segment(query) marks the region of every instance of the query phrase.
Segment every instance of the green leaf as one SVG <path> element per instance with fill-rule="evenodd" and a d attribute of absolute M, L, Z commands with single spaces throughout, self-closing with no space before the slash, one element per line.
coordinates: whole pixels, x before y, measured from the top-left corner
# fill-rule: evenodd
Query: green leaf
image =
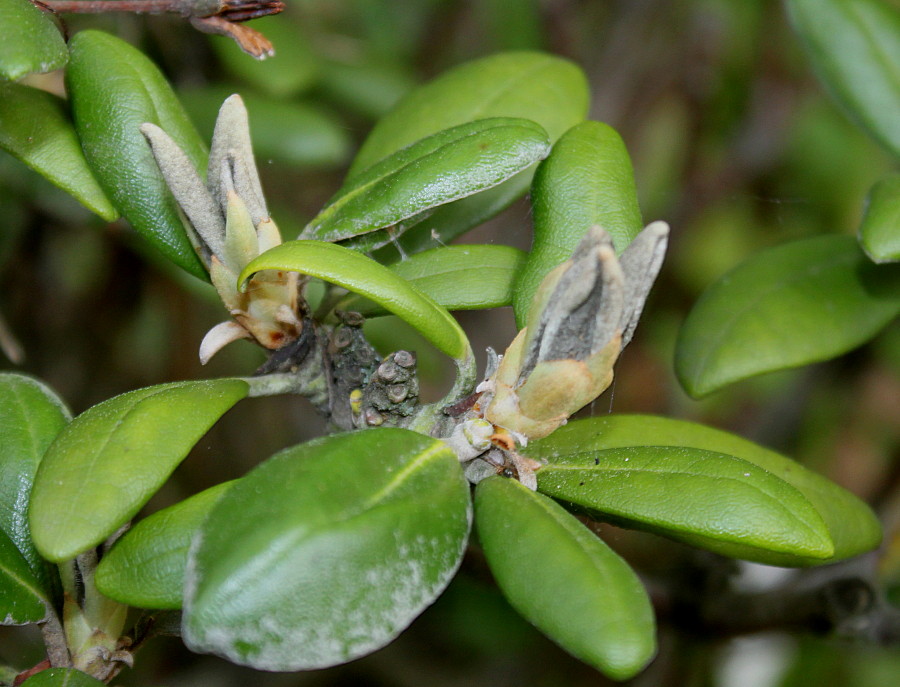
<path fill-rule="evenodd" d="M 900 261 L 900 174 L 896 173 L 883 179 L 873 186 L 867 200 L 867 205 L 860 229 L 859 236 L 860 243 L 869 257 L 877 263 L 894 262 Z"/>
<path fill-rule="evenodd" d="M 647 593 L 631 568 L 602 541 L 562 508 L 547 497 L 531 491 L 517 481 L 495 476 L 480 482 L 476 490 L 475 507 L 478 536 L 497 584 L 515 609 L 565 650 L 614 679 L 628 680 L 644 668 L 655 652 L 655 628 L 653 612 Z"/>
<path fill-rule="evenodd" d="M 36 547 L 49 561 L 65 561 L 100 543 L 137 512 L 165 481 L 194 445 L 221 416 L 248 393 L 248 383 L 237 379 L 213 380 L 170 383 L 128 392 L 92 407 L 79 416 L 60 433 L 48 450 L 36 474 L 30 509 L 31 531 Z"/>
<path fill-rule="evenodd" d="M 749 462 L 787 483 L 802 494 L 815 508 L 824 522 L 834 546 L 834 555 L 826 560 L 791 554 L 782 557 L 766 556 L 772 564 L 788 566 L 815 565 L 852 557 L 876 548 L 881 540 L 881 525 L 869 507 L 851 493 L 793 460 L 733 434 L 687 421 L 644 415 L 611 415 L 570 422 L 545 439 L 530 443 L 525 452 L 534 459 L 555 462 L 559 456 L 587 454 L 592 452 L 649 445 L 696 448 L 728 455 Z"/>
<path fill-rule="evenodd" d="M 335 167 L 349 157 L 351 141 L 346 129 L 336 117 L 310 104 L 294 102 L 286 102 L 242 92 L 241 96 L 247 108 L 253 128 L 253 150 L 259 161 L 276 162 L 301 168 Z M 216 118 L 223 101 L 234 92 L 232 88 L 222 86 L 182 91 L 179 95 L 186 109 L 207 139 L 211 139 Z"/>
<path fill-rule="evenodd" d="M 547 155 L 550 149 L 546 134 L 539 125 L 524 119 L 490 118 L 463 124 L 429 136 L 397 152 L 352 178 L 308 225 L 301 234 L 302 238 L 337 241 L 396 225 L 433 208 L 495 186 Z M 379 241 L 386 243 L 392 237 L 384 235 Z M 396 234 L 401 233 L 401 226 L 396 226 Z"/>
<path fill-rule="evenodd" d="M 830 359 L 865 343 L 900 312 L 900 267 L 895 265 L 875 266 L 862 252 L 853 237 L 825 236 L 793 242 L 762 251 L 745 261 L 706 290 L 684 322 L 676 344 L 675 369 L 682 386 L 694 397 L 701 397 L 737 381 L 759 374 Z"/>
<path fill-rule="evenodd" d="M 380 59 L 374 55 L 358 54 L 350 57 L 353 61 L 349 62 L 326 59 L 320 64 L 321 78 L 317 86 L 320 92 L 343 111 L 355 112 L 371 120 L 377 120 L 392 108 L 407 93 L 416 85 L 409 66 Z"/>
<path fill-rule="evenodd" d="M 0 531 L 0 625 L 21 625 L 42 622 L 46 617 L 49 603 L 44 592 L 42 583 L 37 579 L 24 558 L 15 545 L 4 532 Z"/>
<path fill-rule="evenodd" d="M 386 645 L 443 591 L 461 562 L 471 518 L 469 490 L 454 453 L 442 442 L 405 429 L 381 428 L 328 437 L 282 451 L 250 472 L 220 500 L 201 529 L 202 534 L 191 550 L 186 587 L 183 636 L 190 649 L 218 653 L 237 663 L 265 670 L 291 671 L 319 668 L 346 662 Z"/>
<path fill-rule="evenodd" d="M 102 687 L 104 683 L 78 670 L 69 668 L 52 668 L 42 671 L 32 676 L 22 684 L 22 687 Z"/>
<path fill-rule="evenodd" d="M 518 326 L 524 327 L 534 294 L 546 274 L 555 267 L 571 257 L 573 251 L 593 225 L 600 225 L 610 234 L 618 254 L 623 251 L 643 227 L 631 162 L 623 141 L 615 130 L 603 123 L 588 121 L 577 125 L 565 133 L 556 143 L 549 157 L 539 165 L 532 184 L 531 198 L 533 207 L 534 236 L 531 252 L 517 281 L 513 303 Z"/>
<path fill-rule="evenodd" d="M 896 155 L 900 155 L 900 122 L 895 115 L 900 109 L 900 10 L 881 0 L 788 0 L 787 7 L 794 29 L 801 37 L 812 65 L 831 94 L 867 132 Z"/>
<path fill-rule="evenodd" d="M 95 572 L 95 584 L 100 592 L 118 602 L 139 608 L 160 609 L 181 609 L 188 551 L 192 538 L 217 502 L 235 482 L 229 481 L 215 486 L 147 517 L 127 532 L 103 558 Z"/>
<path fill-rule="evenodd" d="M 824 522 L 814 507 L 797 489 L 758 466 L 729 454 L 683 446 L 650 446 L 642 445 L 601 450 L 588 449 L 569 454 L 555 454 L 550 463 L 537 471 L 539 491 L 611 522 L 646 530 L 725 555 L 766 563 L 784 559 L 785 555 L 824 560 L 834 555 L 834 548 Z"/>
<path fill-rule="evenodd" d="M 503 53 L 461 64 L 406 95 L 389 114 L 380 120 L 364 143 L 350 170 L 349 180 L 377 162 L 416 141 L 448 128 L 478 119 L 493 117 L 516 117 L 532 120 L 543 127 L 552 142 L 587 115 L 589 96 L 587 81 L 582 71 L 571 62 L 548 54 L 522 51 Z M 528 189 L 534 170 L 529 170 L 484 193 L 441 207 L 423 223 L 408 232 L 400 242 L 406 249 L 433 247 L 432 231 L 446 242 L 482 222 L 505 208 Z"/>
<path fill-rule="evenodd" d="M 525 259 L 525 252 L 511 247 L 496 245 L 455 245 L 426 251 L 389 266 L 390 270 L 447 310 L 464 310 L 494 308 L 510 305 L 513 297 L 513 282 Z M 375 316 L 389 314 L 386 309 L 358 296 L 350 296 L 339 303 L 334 309 L 355 311 L 367 316 Z"/>
<path fill-rule="evenodd" d="M 19 374 L 5 373 L 0 375 L 0 528 L 16 546 L 41 584 L 41 588 L 47 589 L 49 584 L 47 565 L 35 549 L 29 531 L 28 506 L 35 474 L 48 446 L 71 419 L 70 412 L 52 390 L 37 380 Z"/>
<path fill-rule="evenodd" d="M 319 278 L 362 295 L 403 319 L 423 334 L 433 345 L 446 354 L 458 359 L 468 358 L 471 351 L 466 335 L 454 318 L 443 308 L 386 267 L 358 252 L 342 246 L 319 241 L 298 241 L 286 242 L 267 251 L 250 262 L 239 276 L 239 284 L 243 286 L 255 272 L 270 269 L 298 272 Z"/>
<path fill-rule="evenodd" d="M 144 238 L 170 260 L 198 278 L 207 280 L 208 276 L 186 233 L 177 204 L 168 189 L 140 129 L 141 124 L 148 122 L 160 126 L 181 147 L 198 170 L 205 170 L 207 153 L 205 147 L 165 78 L 151 61 L 134 47 L 111 35 L 95 30 L 86 30 L 76 34 L 69 43 L 70 63 L 66 73 L 66 82 L 71 101 L 76 129 L 87 160 L 101 186 L 113 203 Z"/>
<path fill-rule="evenodd" d="M 42 176 L 72 195 L 86 207 L 109 222 L 118 218 L 118 213 L 101 189 L 88 166 L 72 123 L 66 115 L 63 101 L 49 93 L 17 84 L 0 84 L 0 147 L 23 162 Z"/>
<path fill-rule="evenodd" d="M 0 80 L 14 81 L 30 73 L 43 73 L 61 68 L 66 65 L 67 57 L 66 46 L 60 31 L 46 14 L 28 0 L 0 0 L 0 25 L 6 29 L 0 42 Z"/>

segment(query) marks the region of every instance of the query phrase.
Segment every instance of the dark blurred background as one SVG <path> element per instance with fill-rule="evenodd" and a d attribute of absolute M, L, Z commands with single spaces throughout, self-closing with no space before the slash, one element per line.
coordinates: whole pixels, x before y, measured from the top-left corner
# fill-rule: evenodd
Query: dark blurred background
<path fill-rule="evenodd" d="M 872 503 L 886 520 L 893 547 L 856 565 L 875 566 L 886 598 L 900 602 L 900 328 L 896 322 L 870 345 L 838 360 L 745 382 L 696 403 L 681 391 L 672 373 L 672 353 L 679 324 L 704 287 L 755 250 L 810 235 L 855 232 L 868 188 L 891 167 L 887 156 L 845 118 L 816 82 L 779 2 L 768 0 L 341 0 L 288 0 L 286 13 L 251 23 L 275 43 L 276 57 L 257 64 L 227 39 L 198 33 L 177 16 L 66 16 L 67 29 L 104 28 L 145 50 L 167 74 L 206 139 L 221 100 L 234 91 L 245 97 L 269 206 L 285 237 L 292 238 L 338 187 L 355 150 L 377 118 L 410 88 L 463 61 L 509 48 L 546 50 L 572 59 L 587 72 L 594 94 L 590 116 L 618 128 L 632 154 L 645 221 L 665 219 L 673 229 L 669 256 L 632 344 L 617 365 L 617 382 L 583 414 L 643 412 L 698 420 L 731 430 L 795 457 Z M 37 375 L 56 389 L 76 413 L 115 394 L 164 381 L 251 373 L 265 356 L 245 341 L 228 347 L 203 369 L 196 353 L 203 333 L 226 316 L 211 287 L 175 270 L 142 245 L 123 221 L 107 225 L 6 154 L 0 152 L 0 317 L 25 354 L 19 365 L 0 355 L 0 367 Z M 504 604 L 475 549 L 447 593 L 391 646 L 345 667 L 310 673 L 275 675 L 241 669 L 219 659 L 189 654 L 175 637 L 153 640 L 115 684 L 148 687 L 207 687 L 604 685 L 605 679 L 552 645 Z M 689 612 L 660 606 L 660 656 L 634 685 L 774 687 L 884 686 L 900 680 L 900 651 L 844 639 L 774 632 L 739 638 L 722 637 L 695 625 Z M 147 513 L 245 471 L 275 451 L 321 433 L 325 426 L 303 399 L 281 398 L 245 400 L 215 427 L 148 506 Z M 652 537 L 603 526 L 603 537 L 637 567 L 652 591 L 693 582 L 692 574 L 711 565 L 686 548 Z M 449 366 L 429 346 L 395 322 L 375 321 L 369 331 L 374 341 L 417 349 L 432 399 L 446 386 Z M 530 207 L 525 199 L 461 240 L 530 246 Z M 515 334 L 512 313 L 505 309 L 459 315 L 478 352 L 490 345 L 502 350 Z M 41 658 L 38 638 L 19 628 L 0 628 L 0 660 L 27 667 Z M 756 566 L 744 570 L 748 584 L 766 585 L 789 574 Z M 40 77 L 44 88 L 62 89 L 59 74 Z"/>

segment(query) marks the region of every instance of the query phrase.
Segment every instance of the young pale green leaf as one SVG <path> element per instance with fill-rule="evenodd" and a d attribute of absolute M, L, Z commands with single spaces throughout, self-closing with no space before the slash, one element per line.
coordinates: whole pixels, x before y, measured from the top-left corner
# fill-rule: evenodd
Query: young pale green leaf
<path fill-rule="evenodd" d="M 395 273 L 359 252 L 334 244 L 318 241 L 297 240 L 282 244 L 267 251 L 250 262 L 239 276 L 239 284 L 243 286 L 256 271 L 276 269 L 310 275 L 338 285 L 363 296 L 403 319 L 417 329 L 439 350 L 457 359 L 466 359 L 472 352 L 465 334 L 454 318 L 443 308 Z"/>
<path fill-rule="evenodd" d="M 896 262 L 900 261 L 900 174 L 896 173 L 883 179 L 873 186 L 868 197 L 866 209 L 859 232 L 859 240 L 866 254 L 877 263 Z"/>
<path fill-rule="evenodd" d="M 217 502 L 235 482 L 229 481 L 215 486 L 172 506 L 150 515 L 128 531 L 102 559 L 95 572 L 95 584 L 100 592 L 118 602 L 139 608 L 158 609 L 180 609 L 182 604 L 186 562 L 191 539 Z"/>
<path fill-rule="evenodd" d="M 614 679 L 627 680 L 644 668 L 655 652 L 655 628 L 653 612 L 647 593 L 631 568 L 602 541 L 551 499 L 530 490 L 517 481 L 496 476 L 481 481 L 476 489 L 475 508 L 478 537 L 498 586 L 516 610 L 564 649 Z"/>
<path fill-rule="evenodd" d="M 525 265 L 516 282 L 513 305 L 518 325 L 525 326 L 532 299 L 540 283 L 549 271 L 571 257 L 572 252 L 593 225 L 601 225 L 610 236 L 619 255 L 643 228 L 631 162 L 623 141 L 615 130 L 601 122 L 587 121 L 573 127 L 556 142 L 549 157 L 539 165 L 532 184 L 534 234 L 532 248 Z"/>
<path fill-rule="evenodd" d="M 160 126 L 183 150 L 197 169 L 206 169 L 206 149 L 166 80 L 157 67 L 142 53 L 127 43 L 111 35 L 95 30 L 86 30 L 76 34 L 69 43 L 70 63 L 66 73 L 66 82 L 71 101 L 75 124 L 87 161 L 108 197 L 141 235 L 171 261 L 202 280 L 209 278 L 187 235 L 177 204 L 169 191 L 140 129 L 141 124 L 149 122 Z"/>
<path fill-rule="evenodd" d="M 15 81 L 30 73 L 44 73 L 64 67 L 68 57 L 64 40 L 59 30 L 44 12 L 28 0 L 0 0 L 0 25 L 6 29 L 0 42 L 0 80 Z M 0 100 L 6 96 L 0 95 Z"/>
<path fill-rule="evenodd" d="M 6 534 L 22 554 L 43 589 L 47 589 L 49 583 L 47 566 L 32 544 L 28 521 L 28 506 L 35 474 L 48 446 L 71 419 L 71 414 L 54 392 L 37 380 L 19 374 L 5 373 L 0 375 L 0 530 Z"/>
<path fill-rule="evenodd" d="M 799 491 L 783 480 L 756 465 L 728 454 L 682 446 L 633 446 L 560 455 L 537 472 L 539 491 L 610 521 L 656 533 L 725 555 L 766 563 L 787 555 L 824 560 L 833 556 L 834 548 L 826 526 L 816 509 Z"/>
<path fill-rule="evenodd" d="M 800 35 L 814 69 L 832 95 L 864 129 L 896 155 L 900 155 L 900 123 L 895 115 L 900 109 L 900 9 L 880 0 L 788 0 L 787 7 L 794 29 Z"/>
<path fill-rule="evenodd" d="M 486 117 L 517 117 L 532 120 L 543 127 L 552 142 L 586 117 L 590 93 L 585 76 L 577 66 L 566 60 L 539 52 L 519 51 L 498 54 L 459 65 L 406 95 L 391 112 L 380 120 L 362 146 L 350 170 L 349 181 L 379 161 L 416 141 L 448 128 Z M 529 170 L 490 190 L 441 207 L 424 222 L 409 231 L 399 242 L 411 251 L 434 246 L 433 232 L 447 242 L 505 208 L 528 189 L 534 170 Z"/>
<path fill-rule="evenodd" d="M 455 245 L 426 251 L 412 256 L 406 260 L 389 265 L 389 269 L 440 305 L 449 310 L 465 310 L 494 308 L 510 305 L 513 297 L 513 282 L 525 260 L 525 252 L 511 247 L 496 245 Z M 368 316 L 388 315 L 387 310 L 370 301 L 354 295 L 342 300 L 335 309 L 356 311 Z"/>
<path fill-rule="evenodd" d="M 873 265 L 852 237 L 824 236 L 793 242 L 762 251 L 745 261 L 706 290 L 684 322 L 676 344 L 675 369 L 682 386 L 694 397 L 701 397 L 737 381 L 762 373 L 813 363 L 838 356 L 866 342 L 900 312 L 900 265 Z"/>
<path fill-rule="evenodd" d="M 353 177 L 304 229 L 301 238 L 338 241 L 392 226 L 400 234 L 401 223 L 436 207 L 474 194 L 497 185 L 546 156 L 551 149 L 546 133 L 539 125 L 525 119 L 489 118 L 467 123 L 436 133 L 400 150 Z M 388 242 L 391 238 L 385 235 L 380 242 Z"/>
<path fill-rule="evenodd" d="M 45 594 L 43 584 L 37 578 L 16 546 L 4 532 L 0 531 L 0 625 L 21 625 L 42 622 L 46 617 L 50 603 Z"/>
<path fill-rule="evenodd" d="M 471 516 L 469 489 L 454 453 L 443 442 L 403 429 L 381 428 L 328 437 L 282 451 L 242 478 L 214 507 L 190 549 L 185 594 L 183 636 L 190 649 L 220 654 L 235 662 L 266 670 L 288 671 L 320 668 L 349 661 L 386 645 L 437 597 L 455 573 L 464 552 Z"/>
<path fill-rule="evenodd" d="M 237 379 L 169 383 L 128 392 L 92 407 L 76 418 L 60 433 L 47 451 L 35 477 L 29 514 L 34 543 L 43 556 L 53 562 L 65 561 L 100 543 L 137 512 L 165 481 L 194 445 L 221 416 L 248 393 L 248 383 Z"/>
<path fill-rule="evenodd" d="M 62 101 L 49 93 L 17 84 L 0 84 L 0 147 L 19 159 L 38 173 L 73 196 L 86 207 L 109 222 L 118 218 L 118 213 L 99 186 L 87 164 L 73 125 L 65 113 Z"/>
<path fill-rule="evenodd" d="M 37 673 L 22 683 L 22 687 L 102 687 L 104 683 L 78 670 L 71 668 L 51 668 Z"/>
<path fill-rule="evenodd" d="M 881 540 L 881 527 L 877 518 L 868 506 L 848 491 L 788 458 L 745 439 L 721 430 L 686 421 L 646 415 L 612 415 L 570 422 L 545 439 L 530 443 L 526 450 L 528 457 L 553 463 L 568 456 L 590 456 L 593 452 L 649 445 L 696 448 L 728 455 L 749 462 L 786 482 L 802 494 L 817 511 L 824 522 L 834 546 L 834 554 L 826 559 L 802 556 L 798 552 L 779 555 L 767 554 L 767 561 L 773 565 L 792 566 L 818 565 L 852 557 L 876 548 Z"/>

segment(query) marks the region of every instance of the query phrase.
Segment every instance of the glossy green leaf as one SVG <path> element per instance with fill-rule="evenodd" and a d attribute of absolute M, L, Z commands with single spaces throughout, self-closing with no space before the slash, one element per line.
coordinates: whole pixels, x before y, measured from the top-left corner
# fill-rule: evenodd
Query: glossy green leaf
<path fill-rule="evenodd" d="M 533 209 L 534 236 L 531 252 L 517 281 L 513 304 L 518 325 L 525 326 L 532 299 L 540 283 L 549 271 L 571 257 L 572 252 L 593 225 L 601 225 L 610 236 L 618 254 L 623 251 L 643 227 L 631 162 L 623 141 L 615 130 L 603 123 L 588 121 L 577 125 L 568 131 L 555 143 L 550 156 L 539 165 L 532 184 L 531 198 Z"/>
<path fill-rule="evenodd" d="M 71 101 L 76 129 L 87 160 L 101 186 L 113 203 L 143 237 L 171 261 L 202 280 L 209 278 L 186 233 L 177 204 L 168 189 L 140 129 L 141 124 L 148 122 L 160 126 L 181 147 L 198 170 L 206 169 L 206 149 L 171 88 L 157 67 L 142 53 L 127 43 L 111 35 L 95 30 L 86 30 L 76 34 L 70 42 L 70 63 L 66 73 L 66 82 Z"/>
<path fill-rule="evenodd" d="M 14 81 L 30 73 L 43 73 L 64 67 L 68 57 L 65 43 L 59 29 L 45 13 L 28 0 L 0 0 L 0 26 L 5 27 L 3 39 L 0 43 L 0 80 Z"/>
<path fill-rule="evenodd" d="M 169 383 L 128 392 L 92 407 L 72 421 L 57 437 L 46 453 L 35 478 L 30 510 L 31 530 L 36 547 L 49 561 L 65 561 L 100 543 L 134 515 L 159 488 L 202 436 L 221 416 L 248 393 L 248 383 L 237 379 Z"/>
<path fill-rule="evenodd" d="M 25 559 L 32 572 L 41 583 L 42 588 L 46 589 L 48 584 L 47 566 L 34 547 L 29 530 L 28 517 L 28 506 L 35 474 L 48 446 L 71 419 L 70 412 L 52 390 L 37 380 L 19 374 L 5 373 L 0 375 L 0 528 L 11 540 Z"/>
<path fill-rule="evenodd" d="M 526 451 L 531 458 L 553 462 L 564 456 L 586 455 L 592 452 L 649 445 L 696 448 L 728 455 L 749 462 L 787 483 L 802 494 L 818 512 L 825 524 L 834 546 L 834 555 L 827 559 L 805 557 L 795 553 L 782 556 L 766 555 L 771 564 L 788 566 L 815 565 L 852 557 L 876 548 L 882 539 L 881 526 L 876 516 L 867 505 L 848 491 L 791 459 L 731 433 L 687 421 L 644 415 L 611 415 L 571 422 L 544 439 L 530 443 Z"/>
<path fill-rule="evenodd" d="M 0 531 L 0 625 L 21 625 L 39 622 L 45 619 L 49 604 L 41 582 L 37 579 L 17 547 L 4 532 Z"/>
<path fill-rule="evenodd" d="M 215 486 L 174 505 L 152 514 L 130 529 L 101 561 L 96 570 L 94 582 L 100 592 L 118 602 L 139 608 L 158 609 L 181 609 L 182 603 L 186 564 L 191 539 L 215 505 L 235 482 L 229 481 Z"/>
<path fill-rule="evenodd" d="M 78 670 L 69 668 L 52 668 L 42 671 L 32 676 L 22 684 L 22 687 L 101 687 L 104 683 Z"/>
<path fill-rule="evenodd" d="M 631 568 L 601 540 L 551 499 L 530 490 L 517 481 L 496 476 L 478 483 L 475 500 L 476 523 L 479 539 L 496 582 L 513 607 L 561 647 L 614 679 L 623 680 L 632 677 L 645 667 L 655 652 L 655 626 L 653 612 L 647 593 Z"/>
<path fill-rule="evenodd" d="M 539 491 L 608 521 L 653 532 L 725 555 L 766 563 L 784 559 L 785 555 L 824 560 L 834 555 L 834 548 L 826 526 L 818 512 L 800 491 L 778 477 L 752 463 L 729 454 L 683 446 L 650 446 L 642 445 L 555 455 L 550 463 L 537 472 Z"/>
<path fill-rule="evenodd" d="M 695 305 L 682 326 L 676 346 L 675 369 L 682 386 L 694 397 L 700 397 L 733 383 L 761 373 L 803 365 L 836 357 L 866 342 L 900 312 L 900 265 L 872 265 L 852 237 L 824 236 L 789 243 L 757 253 L 708 288 Z"/>
<path fill-rule="evenodd" d="M 109 222 L 118 218 L 118 213 L 101 189 L 88 166 L 72 124 L 65 112 L 63 101 L 49 93 L 17 84 L 0 84 L 0 147 L 19 159 L 42 176 L 72 195 L 85 206 Z"/>
<path fill-rule="evenodd" d="M 895 114 L 900 110 L 900 9 L 882 0 L 788 0 L 787 7 L 794 28 L 802 39 L 813 67 L 831 94 L 864 129 L 896 155 L 900 155 L 900 122 Z"/>
<path fill-rule="evenodd" d="M 867 205 L 860 229 L 859 236 L 860 243 L 867 254 L 872 260 L 878 263 L 895 262 L 900 261 L 900 174 L 896 173 L 879 181 L 871 190 L 867 200 Z"/>
<path fill-rule="evenodd" d="M 402 222 L 439 206 L 493 187 L 546 156 L 550 149 L 546 134 L 539 125 L 525 119 L 489 118 L 463 124 L 429 136 L 389 156 L 351 179 L 307 226 L 301 234 L 302 238 L 335 241 L 346 239 L 391 226 L 399 235 Z M 379 240 L 387 243 L 391 237 L 385 236 Z"/>
<path fill-rule="evenodd" d="M 346 662 L 386 645 L 437 597 L 455 573 L 464 552 L 471 516 L 469 490 L 454 453 L 442 442 L 408 430 L 383 428 L 328 437 L 282 451 L 242 478 L 215 506 L 192 549 L 186 588 L 183 633 L 186 644 L 194 650 L 217 653 L 233 661 L 261 669 L 285 671 L 319 668 Z"/>
<path fill-rule="evenodd" d="M 416 141 L 445 129 L 478 119 L 492 117 L 517 117 L 532 120 L 544 128 L 552 142 L 586 117 L 589 98 L 587 81 L 581 70 L 568 60 L 538 52 L 521 51 L 502 53 L 461 64 L 406 95 L 390 113 L 380 120 L 364 143 L 350 170 L 349 181 L 377 162 Z M 475 226 L 505 208 L 528 189 L 534 170 L 528 170 L 494 189 L 439 208 L 427 221 L 410 230 L 400 243 L 407 249 L 433 247 L 432 231 L 447 241 Z"/>
<path fill-rule="evenodd" d="M 525 259 L 525 252 L 511 247 L 498 245 L 456 245 L 435 249 L 414 255 L 406 260 L 389 265 L 389 269 L 440 305 L 449 310 L 464 310 L 494 308 L 510 305 L 513 297 L 513 282 Z M 386 309 L 358 296 L 351 296 L 339 303 L 335 309 L 356 311 L 368 316 L 387 315 Z"/>
<path fill-rule="evenodd" d="M 351 139 L 346 129 L 336 117 L 311 104 L 288 102 L 242 92 L 241 97 L 247 108 L 252 126 L 253 150 L 261 164 L 275 162 L 302 168 L 335 167 L 350 157 Z M 222 86 L 182 91 L 179 95 L 187 111 L 197 124 L 206 139 L 211 139 L 216 118 L 223 101 L 234 92 L 232 88 Z"/>
<path fill-rule="evenodd" d="M 443 308 L 386 267 L 358 252 L 338 245 L 319 241 L 297 241 L 286 242 L 267 251 L 250 262 L 239 276 L 239 284 L 243 285 L 257 271 L 271 269 L 297 272 L 319 278 L 362 295 L 408 322 L 424 335 L 439 350 L 457 359 L 467 358 L 471 351 L 466 335 L 454 318 Z"/>

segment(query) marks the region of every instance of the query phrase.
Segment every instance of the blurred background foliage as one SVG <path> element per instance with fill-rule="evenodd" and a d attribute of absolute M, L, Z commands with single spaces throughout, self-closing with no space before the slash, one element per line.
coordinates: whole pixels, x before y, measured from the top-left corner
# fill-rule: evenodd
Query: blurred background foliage
<path fill-rule="evenodd" d="M 199 34 L 177 16 L 65 16 L 69 33 L 87 27 L 107 29 L 146 51 L 169 77 L 207 139 L 220 101 L 234 91 L 245 96 L 268 202 L 284 236 L 293 237 L 338 187 L 350 159 L 374 121 L 411 87 L 462 61 L 506 49 L 545 49 L 572 59 L 586 70 L 594 93 L 590 116 L 618 128 L 632 153 L 645 220 L 666 219 L 674 229 L 669 256 L 634 341 L 617 366 L 617 384 L 583 413 L 644 412 L 694 419 L 734 431 L 797 458 L 871 502 L 886 523 L 886 550 L 852 564 L 880 577 L 885 598 L 900 606 L 900 323 L 896 322 L 870 345 L 835 361 L 751 380 L 695 403 L 679 389 L 672 370 L 672 349 L 679 324 L 704 287 L 754 251 L 800 237 L 857 231 L 867 189 L 891 168 L 889 157 L 847 119 L 817 83 L 777 0 L 679 0 L 288 0 L 286 13 L 252 23 L 275 43 L 277 56 L 257 64 L 225 38 Z M 126 390 L 172 380 L 250 373 L 263 359 L 262 352 L 243 342 L 228 348 L 202 369 L 196 351 L 203 334 L 224 316 L 212 289 L 160 260 L 121 222 L 106 224 L 21 164 L 0 152 L 0 332 L 10 347 L 0 366 L 36 375 L 55 387 L 76 412 Z M 448 593 L 393 645 L 347 666 L 309 674 L 269 675 L 188 653 L 176 639 L 159 639 L 142 650 L 136 667 L 115 683 L 175 687 L 397 685 L 600 685 L 604 678 L 560 651 L 511 611 L 492 586 L 482 560 L 473 552 Z M 633 685 L 777 687 L 884 686 L 900 675 L 899 638 L 870 630 L 870 643 L 776 633 L 735 639 L 708 632 L 675 606 L 660 613 L 660 656 Z M 212 431 L 148 507 L 149 512 L 243 472 L 278 449 L 320 434 L 325 427 L 300 398 L 246 400 Z M 603 536 L 644 573 L 652 591 L 656 580 L 692 586 L 714 566 L 700 553 L 643 534 L 602 526 Z M 524 200 L 462 240 L 530 247 L 529 205 Z M 372 340 L 418 349 L 434 398 L 446 382 L 445 364 L 425 343 L 385 319 L 371 323 Z M 515 333 L 512 313 L 503 310 L 459 314 L 476 350 L 504 347 Z M 18 628 L 1 628 L 3 662 L 28 665 L 40 659 L 40 643 Z M 794 573 L 747 565 L 743 577 L 763 587 Z M 30 77 L 30 84 L 62 93 L 60 74 Z"/>

